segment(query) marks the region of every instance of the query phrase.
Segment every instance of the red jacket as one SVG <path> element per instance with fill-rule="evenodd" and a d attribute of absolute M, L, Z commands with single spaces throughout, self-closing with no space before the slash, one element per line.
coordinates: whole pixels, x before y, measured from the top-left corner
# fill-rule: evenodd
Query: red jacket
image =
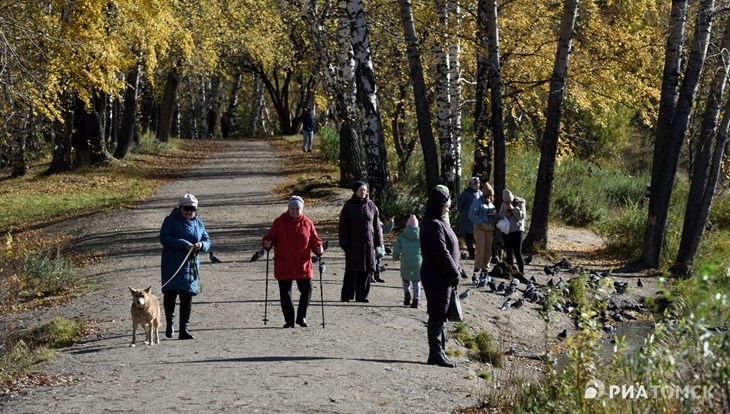
<path fill-rule="evenodd" d="M 322 243 L 311 220 L 302 213 L 298 219 L 292 218 L 286 211 L 274 221 L 271 228 L 262 240 L 262 246 L 265 241 L 270 240 L 275 251 L 274 260 L 274 273 L 277 280 L 311 279 L 313 274 L 312 267 L 311 255 Z"/>

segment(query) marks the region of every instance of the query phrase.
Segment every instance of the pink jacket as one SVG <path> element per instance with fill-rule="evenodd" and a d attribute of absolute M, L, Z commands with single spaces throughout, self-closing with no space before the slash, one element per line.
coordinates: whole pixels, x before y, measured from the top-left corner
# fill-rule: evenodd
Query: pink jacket
<path fill-rule="evenodd" d="M 274 273 L 277 280 L 311 279 L 313 274 L 311 255 L 322 243 L 311 220 L 303 214 L 295 220 L 286 211 L 274 221 L 271 228 L 262 240 L 262 248 L 265 241 L 270 240 L 275 251 L 274 260 Z"/>

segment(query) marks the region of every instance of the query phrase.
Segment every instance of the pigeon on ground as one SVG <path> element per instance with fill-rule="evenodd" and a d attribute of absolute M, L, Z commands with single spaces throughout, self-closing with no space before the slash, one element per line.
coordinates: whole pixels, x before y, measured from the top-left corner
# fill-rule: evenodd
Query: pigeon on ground
<path fill-rule="evenodd" d="M 261 248 L 253 254 L 253 255 L 249 262 L 254 262 L 260 259 L 264 254 L 264 250 L 265 249 Z"/>
<path fill-rule="evenodd" d="M 619 312 L 619 314 L 620 316 L 628 320 L 637 320 L 637 318 L 633 315 L 623 310 Z"/>
<path fill-rule="evenodd" d="M 510 285 L 506 287 L 504 291 L 504 296 L 509 296 L 513 294 L 516 290 L 514 286 L 515 285 Z"/>
<path fill-rule="evenodd" d="M 496 291 L 499 292 L 503 292 L 505 289 L 505 283 L 503 282 L 501 282 L 497 287 Z"/>
<path fill-rule="evenodd" d="M 615 329 L 614 326 L 613 326 L 609 324 L 604 324 L 602 328 L 606 333 L 611 334 L 613 333 Z"/>
<path fill-rule="evenodd" d="M 534 275 L 530 278 L 530 282 L 535 283 L 537 283 L 536 278 L 535 279 Z"/>
<path fill-rule="evenodd" d="M 515 287 L 519 285 L 519 280 L 515 277 L 513 277 L 510 282 L 510 285 Z"/>
<path fill-rule="evenodd" d="M 327 250 L 329 246 L 329 240 L 324 240 L 322 246 L 323 246 L 323 250 Z M 388 249 L 386 246 L 386 254 Z"/>
<path fill-rule="evenodd" d="M 557 288 L 555 289 L 561 290 L 565 288 L 565 283 L 561 276 L 555 286 Z"/>
<path fill-rule="evenodd" d="M 489 287 L 491 291 L 491 292 L 495 292 L 497 289 L 497 287 L 494 281 L 493 280 L 489 280 L 491 281 L 487 282 L 487 287 Z"/>
<path fill-rule="evenodd" d="M 558 267 L 560 267 L 562 269 L 566 270 L 571 268 L 572 267 L 569 261 L 564 257 L 563 257 L 561 261 L 555 264 L 557 268 Z"/>
<path fill-rule="evenodd" d="M 511 305 L 511 308 L 515 309 L 519 309 L 524 304 L 524 300 L 520 298 L 521 299 L 519 299 Z"/>
<path fill-rule="evenodd" d="M 623 319 L 620 313 L 619 314 L 618 312 L 611 315 L 611 316 L 613 320 L 619 323 L 623 322 Z"/>
<path fill-rule="evenodd" d="M 487 283 L 487 279 L 485 278 L 480 278 L 478 282 L 477 283 L 476 287 L 479 288 L 480 288 L 484 287 Z"/>
<path fill-rule="evenodd" d="M 506 310 L 510 308 L 512 304 L 512 303 L 510 299 L 506 299 L 508 300 L 505 300 L 500 308 L 500 310 Z"/>
<path fill-rule="evenodd" d="M 574 274 L 582 273 L 584 270 L 582 266 L 578 265 L 573 267 L 568 270 L 569 273 Z"/>
<path fill-rule="evenodd" d="M 209 258 L 212 263 L 221 263 L 221 261 L 214 255 L 212 251 L 210 252 L 209 253 Z"/>
<path fill-rule="evenodd" d="M 390 247 L 386 246 L 385 249 L 385 253 L 389 255 L 392 254 L 392 249 Z"/>
<path fill-rule="evenodd" d="M 557 335 L 557 338 L 562 340 L 563 339 L 567 338 L 567 329 L 564 329 L 562 332 Z"/>
<path fill-rule="evenodd" d="M 470 289 L 466 289 L 465 291 L 460 294 L 458 296 L 460 300 L 463 300 L 470 296 L 471 292 Z"/>
<path fill-rule="evenodd" d="M 523 259 L 523 263 L 526 264 L 526 265 L 531 263 L 533 256 L 533 255 L 529 254 L 531 255 L 526 255 Z"/>
<path fill-rule="evenodd" d="M 552 279 L 551 277 L 547 283 L 548 288 L 549 287 L 553 287 L 554 285 L 553 277 Z"/>
<path fill-rule="evenodd" d="M 554 273 L 554 268 L 550 266 L 545 266 L 544 269 L 545 274 L 548 275 L 553 275 Z"/>
<path fill-rule="evenodd" d="M 637 280 L 637 286 L 640 287 L 644 287 L 644 284 L 640 278 L 638 279 Z"/>
<path fill-rule="evenodd" d="M 625 293 L 628 286 L 628 282 L 625 282 L 615 281 L 614 284 L 615 289 L 617 294 L 621 294 Z"/>

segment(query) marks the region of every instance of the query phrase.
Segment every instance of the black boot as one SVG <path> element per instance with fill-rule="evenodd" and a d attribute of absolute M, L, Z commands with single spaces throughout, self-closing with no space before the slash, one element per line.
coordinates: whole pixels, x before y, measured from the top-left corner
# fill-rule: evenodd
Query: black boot
<path fill-rule="evenodd" d="M 165 335 L 168 338 L 172 338 L 174 334 L 174 329 L 173 325 L 174 317 L 175 305 L 177 294 L 177 292 L 164 292 L 164 308 L 166 320 L 166 324 Z"/>
<path fill-rule="evenodd" d="M 455 367 L 455 365 L 445 354 L 443 347 L 444 342 L 443 327 L 446 321 L 446 316 L 439 316 L 429 315 L 428 323 L 427 327 L 429 347 L 429 357 L 426 364 L 432 365 L 436 365 L 444 367 Z"/>
<path fill-rule="evenodd" d="M 184 293 L 180 293 L 180 324 L 179 328 L 180 330 L 179 334 L 178 339 L 194 339 L 194 337 L 189 333 L 188 329 L 188 325 L 191 312 L 191 305 L 192 295 Z"/>
<path fill-rule="evenodd" d="M 404 302 L 403 302 L 405 306 L 409 306 L 411 303 L 411 295 L 409 291 L 406 291 L 404 295 Z"/>

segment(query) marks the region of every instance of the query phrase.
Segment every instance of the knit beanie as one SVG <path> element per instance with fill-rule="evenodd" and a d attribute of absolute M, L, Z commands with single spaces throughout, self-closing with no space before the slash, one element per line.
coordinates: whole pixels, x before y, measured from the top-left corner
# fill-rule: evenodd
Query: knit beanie
<path fill-rule="evenodd" d="M 361 181 L 357 181 L 352 185 L 352 189 L 353 193 L 357 193 L 357 192 L 359 189 L 360 188 L 367 185 L 365 182 Z"/>
<path fill-rule="evenodd" d="M 494 196 L 494 190 L 491 185 L 487 182 L 485 182 L 482 188 L 482 192 L 484 197 Z"/>
<path fill-rule="evenodd" d="M 504 189 L 502 198 L 504 203 L 510 203 L 514 200 L 514 196 L 508 189 Z"/>
<path fill-rule="evenodd" d="M 197 198 L 193 195 L 188 193 L 184 195 L 179 199 L 178 203 L 178 207 L 189 206 L 196 208 L 198 207 L 198 202 Z"/>
<path fill-rule="evenodd" d="M 418 227 L 419 224 L 418 220 L 415 215 L 410 215 L 406 223 L 406 227 Z"/>
<path fill-rule="evenodd" d="M 303 209 L 304 203 L 303 199 L 300 197 L 295 195 L 295 196 L 290 197 L 289 201 L 288 202 L 288 207 L 297 206 L 300 210 Z"/>
<path fill-rule="evenodd" d="M 470 187 L 475 184 L 478 184 L 480 180 L 479 179 L 478 177 L 471 177 L 468 182 L 468 184 Z"/>

